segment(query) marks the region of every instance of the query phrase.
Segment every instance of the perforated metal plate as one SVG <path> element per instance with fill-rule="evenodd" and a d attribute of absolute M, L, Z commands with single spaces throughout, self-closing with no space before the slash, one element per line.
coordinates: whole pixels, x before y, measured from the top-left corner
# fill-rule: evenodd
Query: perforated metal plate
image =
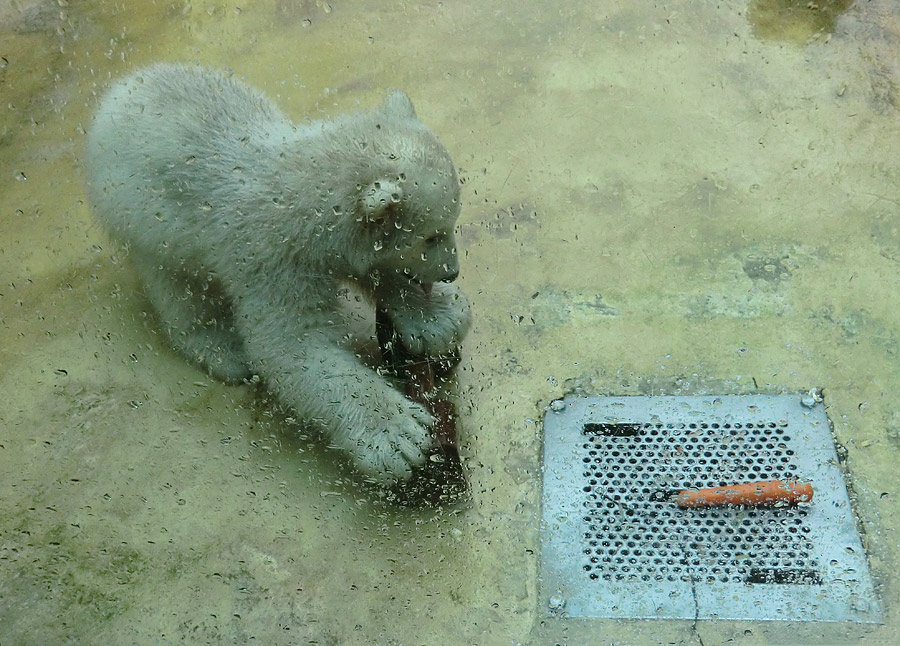
<path fill-rule="evenodd" d="M 880 622 L 881 616 L 823 405 L 793 396 L 724 396 L 720 397 L 571 397 L 556 403 L 545 417 L 544 432 L 541 582 L 541 602 L 550 614 L 575 617 L 641 618 L 702 618 Z M 811 481 L 815 491 L 812 503 L 766 508 L 733 507 L 682 509 L 664 495 L 668 492 L 772 479 Z"/>

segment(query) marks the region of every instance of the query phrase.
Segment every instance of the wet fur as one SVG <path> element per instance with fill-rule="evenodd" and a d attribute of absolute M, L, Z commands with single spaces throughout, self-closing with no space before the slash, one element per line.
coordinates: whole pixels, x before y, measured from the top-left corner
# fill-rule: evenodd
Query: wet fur
<path fill-rule="evenodd" d="M 440 354 L 454 349 L 466 333 L 471 319 L 467 300 L 452 282 L 458 273 L 454 228 L 459 211 L 459 185 L 448 152 L 417 118 L 407 95 L 393 91 L 376 110 L 303 125 L 292 124 L 263 94 L 220 72 L 198 67 L 162 64 L 141 70 L 116 83 L 103 98 L 89 133 L 86 160 L 90 198 L 98 220 L 112 236 L 125 244 L 171 344 L 187 358 L 223 381 L 235 383 L 256 374 L 298 415 L 317 424 L 360 470 L 384 483 L 408 477 L 431 445 L 431 416 L 358 360 L 346 346 L 347 329 L 340 322 L 338 292 L 349 281 L 388 312 L 406 347 L 416 354 Z"/>

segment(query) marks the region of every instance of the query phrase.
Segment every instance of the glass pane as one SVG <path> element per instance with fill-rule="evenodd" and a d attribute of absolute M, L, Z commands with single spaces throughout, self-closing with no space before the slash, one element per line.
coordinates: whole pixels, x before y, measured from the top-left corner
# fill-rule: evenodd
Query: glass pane
<path fill-rule="evenodd" d="M 900 446 L 897 295 L 900 291 L 899 12 L 895 2 L 752 0 L 746 3 L 260 0 L 249 2 L 16 0 L 0 5 L 0 385 L 0 643 L 412 644 L 891 643 L 897 632 L 896 453 Z M 884 618 L 882 624 L 779 621 L 688 619 L 639 621 L 577 618 L 567 597 L 542 589 L 543 416 L 570 396 L 714 396 L 790 394 L 826 409 Z M 653 506 L 628 496 L 660 494 L 677 456 L 665 447 L 643 454 L 631 436 L 571 449 L 630 452 L 599 464 L 626 464 L 648 484 L 604 492 L 602 472 L 589 487 L 613 525 Z M 817 585 L 828 566 L 805 556 L 764 553 L 756 566 L 700 562 L 703 553 L 663 568 L 674 577 L 754 571 L 746 586 Z M 731 473 L 699 454 L 696 486 L 746 484 L 741 475 L 781 473 L 762 458 L 788 452 L 763 437 L 726 456 Z M 612 609 L 617 554 L 611 555 L 592 597 Z M 665 518 L 709 519 L 671 503 Z M 797 470 L 821 499 L 822 474 Z M 742 539 L 734 558 L 757 558 L 751 539 Z M 587 420 L 631 433 L 629 420 Z M 692 430 L 679 427 L 669 434 L 689 442 Z M 792 528 L 789 508 L 774 518 Z"/>

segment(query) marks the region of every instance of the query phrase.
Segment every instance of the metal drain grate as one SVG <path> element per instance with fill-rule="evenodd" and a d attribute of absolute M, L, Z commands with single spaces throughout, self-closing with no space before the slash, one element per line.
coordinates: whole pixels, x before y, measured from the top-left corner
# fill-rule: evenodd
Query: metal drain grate
<path fill-rule="evenodd" d="M 625 397 L 567 398 L 545 415 L 541 598 L 549 612 L 573 617 L 770 619 L 880 622 L 879 609 L 822 403 L 802 402 L 798 396 L 724 396 L 720 397 Z M 796 480 L 811 481 L 815 490 L 813 503 L 789 507 L 682 509 L 666 496 L 667 492 L 764 480 Z"/>

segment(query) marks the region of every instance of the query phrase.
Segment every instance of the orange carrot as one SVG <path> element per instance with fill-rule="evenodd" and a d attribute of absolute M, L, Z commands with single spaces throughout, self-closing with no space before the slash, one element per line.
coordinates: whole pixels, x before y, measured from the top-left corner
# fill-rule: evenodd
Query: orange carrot
<path fill-rule="evenodd" d="M 811 484 L 776 480 L 769 480 L 704 489 L 680 491 L 677 496 L 677 505 L 683 508 L 706 507 L 714 507 L 730 505 L 769 506 L 781 503 L 788 504 L 811 501 L 813 497 L 813 489 Z"/>

